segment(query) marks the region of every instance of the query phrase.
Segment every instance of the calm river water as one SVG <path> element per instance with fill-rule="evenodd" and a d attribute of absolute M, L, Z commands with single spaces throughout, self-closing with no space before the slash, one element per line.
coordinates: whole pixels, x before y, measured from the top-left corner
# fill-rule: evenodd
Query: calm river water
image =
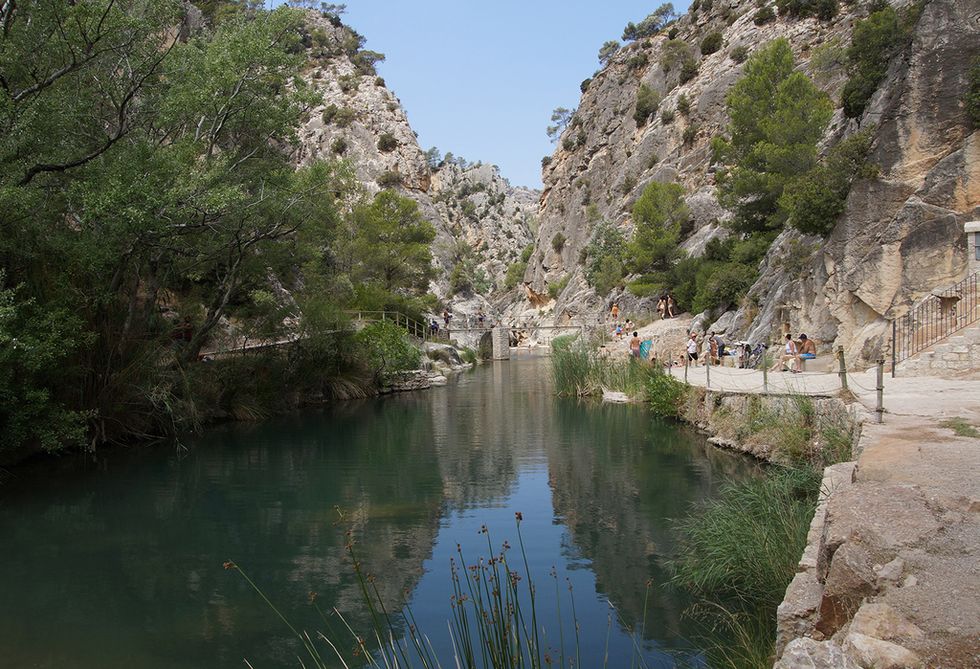
<path fill-rule="evenodd" d="M 566 649 L 574 647 L 566 579 L 572 584 L 582 640 L 582 666 L 601 667 L 608 634 L 609 667 L 629 667 L 634 645 L 627 628 L 639 629 L 649 579 L 646 628 L 635 637 L 649 668 L 699 664 L 697 645 L 689 640 L 683 595 L 661 587 L 666 578 L 662 563 L 673 549 L 670 519 L 681 517 L 693 502 L 712 496 L 723 482 L 750 475 L 750 463 L 712 448 L 695 432 L 654 419 L 641 407 L 604 405 L 554 398 L 547 358 L 487 365 L 453 379 L 448 387 L 310 411 L 251 425 L 236 424 L 214 429 L 189 442 L 185 453 L 170 447 L 108 451 L 96 463 L 73 461 L 19 469 L 0 488 L 0 667 L 244 668 L 297 667 L 302 650 L 282 623 L 235 572 L 221 568 L 226 559 L 238 562 L 297 627 L 313 631 L 326 628 L 307 601 L 314 590 L 322 607 L 338 606 L 354 626 L 369 634 L 364 608 L 344 548 L 346 530 L 352 528 L 361 558 L 389 604 L 407 601 L 449 668 L 449 561 L 460 543 L 469 561 L 488 553 L 480 525 L 487 525 L 495 546 L 507 540 L 516 547 L 515 512 L 523 513 L 522 530 L 549 646 L 559 643 L 553 566 L 559 580 Z"/>

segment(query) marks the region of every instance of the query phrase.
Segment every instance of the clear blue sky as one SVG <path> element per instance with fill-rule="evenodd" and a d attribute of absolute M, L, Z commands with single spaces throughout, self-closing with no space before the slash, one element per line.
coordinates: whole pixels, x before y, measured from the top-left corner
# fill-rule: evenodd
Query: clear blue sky
<path fill-rule="evenodd" d="M 554 107 L 576 108 L 580 95 L 579 84 L 598 68 L 597 51 L 606 40 L 619 39 L 627 22 L 638 22 L 660 5 L 660 1 L 610 0 L 603 2 L 576 0 L 348 0 L 344 21 L 367 38 L 366 48 L 385 53 L 388 59 L 377 68 L 389 87 L 400 99 L 424 150 L 434 146 L 472 161 L 495 163 L 513 184 L 540 187 L 540 160 L 555 148 L 545 134 Z M 685 12 L 690 0 L 674 2 L 676 11 Z"/>

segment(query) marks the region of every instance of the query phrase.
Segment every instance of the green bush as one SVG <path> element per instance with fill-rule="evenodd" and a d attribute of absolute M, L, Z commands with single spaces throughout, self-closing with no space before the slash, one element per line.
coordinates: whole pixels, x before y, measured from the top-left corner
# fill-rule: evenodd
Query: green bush
<path fill-rule="evenodd" d="M 534 252 L 534 247 L 533 243 L 528 245 L 521 251 L 521 262 L 527 263 L 530 259 Z"/>
<path fill-rule="evenodd" d="M 580 91 L 583 95 L 588 90 L 592 82 L 592 78 L 585 78 L 580 84 Z"/>
<path fill-rule="evenodd" d="M 342 137 L 338 137 L 333 140 L 330 147 L 332 152 L 339 155 L 345 153 L 348 147 L 347 141 Z"/>
<path fill-rule="evenodd" d="M 723 36 L 721 32 L 716 31 L 707 35 L 702 41 L 700 47 L 701 53 L 704 55 L 708 55 L 717 51 L 721 48 L 723 41 Z"/>
<path fill-rule="evenodd" d="M 569 135 L 566 135 L 562 141 L 562 148 L 566 151 L 570 152 L 574 150 L 577 146 L 575 139 Z"/>
<path fill-rule="evenodd" d="M 638 90 L 635 108 L 633 117 L 638 127 L 644 126 L 649 118 L 656 112 L 661 100 L 660 94 L 645 83 L 640 85 Z"/>
<path fill-rule="evenodd" d="M 687 98 L 685 94 L 681 94 L 678 98 L 677 103 L 677 111 L 685 116 L 689 115 L 691 108 L 689 99 Z"/>
<path fill-rule="evenodd" d="M 397 187 L 403 183 L 404 177 L 396 170 L 389 170 L 380 174 L 376 181 L 379 186 L 384 189 L 389 189 Z"/>
<path fill-rule="evenodd" d="M 758 26 L 764 25 L 776 19 L 776 15 L 770 6 L 766 5 L 758 10 L 753 17 L 753 22 Z"/>
<path fill-rule="evenodd" d="M 518 283 L 522 280 L 527 269 L 527 262 L 515 262 L 508 267 L 505 276 L 504 283 L 504 287 L 509 290 L 517 286 Z"/>
<path fill-rule="evenodd" d="M 673 110 L 665 109 L 661 111 L 661 120 L 664 125 L 671 124 L 674 120 L 675 116 L 675 112 Z"/>
<path fill-rule="evenodd" d="M 549 155 L 550 156 L 546 156 L 542 157 L 541 162 L 541 164 L 542 170 L 550 165 L 552 161 L 552 157 Z"/>
<path fill-rule="evenodd" d="M 780 15 L 787 15 L 800 18 L 813 16 L 823 20 L 831 20 L 838 12 L 838 0 L 776 0 L 776 5 Z"/>
<path fill-rule="evenodd" d="M 684 129 L 682 137 L 683 143 L 686 147 L 692 145 L 699 131 L 699 126 L 695 123 L 690 124 Z"/>
<path fill-rule="evenodd" d="M 556 282 L 552 282 L 548 284 L 548 293 L 550 298 L 555 299 L 558 297 L 568 284 L 570 279 L 570 275 L 566 275 Z"/>
<path fill-rule="evenodd" d="M 560 254 L 567 240 L 564 234 L 559 232 L 552 237 L 551 243 L 552 249 L 556 252 Z"/>
<path fill-rule="evenodd" d="M 419 349 L 412 343 L 406 330 L 390 322 L 372 322 L 355 335 L 356 342 L 362 349 L 375 374 L 383 379 L 401 371 L 417 369 L 422 361 Z"/>
<path fill-rule="evenodd" d="M 669 73 L 684 62 L 693 59 L 692 49 L 687 43 L 680 39 L 670 39 L 664 45 L 662 49 L 661 64 L 664 73 Z"/>
<path fill-rule="evenodd" d="M 626 64 L 627 71 L 633 72 L 645 68 L 649 62 L 649 58 L 646 52 L 641 51 L 627 59 Z"/>
<path fill-rule="evenodd" d="M 333 124 L 342 128 L 348 127 L 356 118 L 356 112 L 352 109 L 348 107 L 339 107 L 334 104 L 326 106 L 322 113 L 322 120 L 325 125 Z"/>
<path fill-rule="evenodd" d="M 350 94 L 359 88 L 360 78 L 357 74 L 346 74 L 340 76 L 338 79 L 338 85 L 342 92 Z"/>
<path fill-rule="evenodd" d="M 739 45 L 732 49 L 729 56 L 735 63 L 742 63 L 748 58 L 749 52 L 748 47 L 744 45 Z"/>
<path fill-rule="evenodd" d="M 686 83 L 691 80 L 697 75 L 698 69 L 697 61 L 693 57 L 682 60 L 679 76 L 679 82 L 682 84 Z"/>
<path fill-rule="evenodd" d="M 970 86 L 969 91 L 966 97 L 966 105 L 968 114 L 973 128 L 980 128 L 980 57 L 976 57 L 972 62 L 969 76 L 970 82 Z"/>
<path fill-rule="evenodd" d="M 698 290 L 695 296 L 693 310 L 699 312 L 720 307 L 728 307 L 734 305 L 741 296 L 751 287 L 757 276 L 757 270 L 752 267 L 736 263 L 727 263 L 714 267 L 706 265 L 709 269 L 706 278 L 699 282 Z"/>
<path fill-rule="evenodd" d="M 383 152 L 390 152 L 394 150 L 398 147 L 399 143 L 393 134 L 386 132 L 379 137 L 377 144 L 378 149 Z"/>
<path fill-rule="evenodd" d="M 852 34 L 852 42 L 847 51 L 850 75 L 842 92 L 842 99 L 845 116 L 859 119 L 871 97 L 883 81 L 892 58 L 907 44 L 918 17 L 919 6 L 914 4 L 901 15 L 891 5 L 886 5 L 855 24 Z"/>
<path fill-rule="evenodd" d="M 821 163 L 788 185 L 779 200 L 779 207 L 791 225 L 803 233 L 826 236 L 832 231 L 845 207 L 846 199 L 855 180 L 873 176 L 877 171 L 866 162 L 873 138 L 871 130 L 866 129 L 839 143 Z"/>
<path fill-rule="evenodd" d="M 650 376 L 647 382 L 645 395 L 648 406 L 653 414 L 667 418 L 678 418 L 681 405 L 688 392 L 688 387 L 682 382 L 665 372 L 661 372 Z"/>

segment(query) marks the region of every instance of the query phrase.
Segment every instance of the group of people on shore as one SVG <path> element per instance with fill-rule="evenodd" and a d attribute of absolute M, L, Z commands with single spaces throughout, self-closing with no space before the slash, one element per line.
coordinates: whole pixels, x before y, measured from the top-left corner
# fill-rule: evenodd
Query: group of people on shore
<path fill-rule="evenodd" d="M 700 361 L 704 365 L 720 365 L 724 356 L 728 355 L 727 344 L 721 336 L 712 331 L 710 331 L 706 339 L 708 347 L 708 354 Z M 691 331 L 686 346 L 686 352 L 687 360 L 695 364 L 699 361 L 701 345 L 696 332 Z"/>

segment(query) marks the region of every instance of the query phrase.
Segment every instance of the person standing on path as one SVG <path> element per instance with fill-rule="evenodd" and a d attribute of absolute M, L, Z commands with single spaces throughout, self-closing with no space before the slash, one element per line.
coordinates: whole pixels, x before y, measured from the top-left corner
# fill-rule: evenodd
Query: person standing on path
<path fill-rule="evenodd" d="M 450 321 L 452 317 L 450 313 L 449 314 L 448 309 L 444 309 L 443 316 L 444 324 L 447 329 L 448 329 Z"/>
<path fill-rule="evenodd" d="M 637 331 L 633 331 L 631 339 L 629 343 L 630 354 L 632 358 L 641 358 L 641 341 L 639 337 Z"/>
<path fill-rule="evenodd" d="M 619 307 L 618 302 L 613 302 L 610 313 L 612 319 L 614 323 L 618 322 L 619 315 L 620 311 Z"/>
<path fill-rule="evenodd" d="M 668 293 L 667 298 L 667 308 L 668 318 L 675 318 L 676 303 L 672 294 Z"/>
<path fill-rule="evenodd" d="M 696 362 L 699 356 L 698 351 L 697 334 L 691 330 L 689 339 L 686 346 L 687 355 L 687 359 L 692 362 Z"/>
<path fill-rule="evenodd" d="M 661 295 L 658 301 L 657 306 L 657 310 L 661 320 L 666 319 L 667 305 L 666 295 Z"/>

